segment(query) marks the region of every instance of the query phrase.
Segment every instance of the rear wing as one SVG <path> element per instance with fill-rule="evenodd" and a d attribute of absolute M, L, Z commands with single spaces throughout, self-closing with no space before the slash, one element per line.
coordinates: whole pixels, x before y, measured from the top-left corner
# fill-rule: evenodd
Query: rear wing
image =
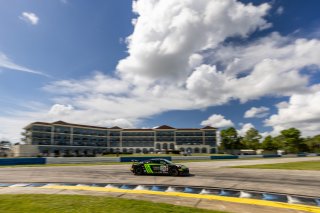
<path fill-rule="evenodd" d="M 134 164 L 137 164 L 141 161 L 136 160 L 132 160 L 130 161 Z"/>

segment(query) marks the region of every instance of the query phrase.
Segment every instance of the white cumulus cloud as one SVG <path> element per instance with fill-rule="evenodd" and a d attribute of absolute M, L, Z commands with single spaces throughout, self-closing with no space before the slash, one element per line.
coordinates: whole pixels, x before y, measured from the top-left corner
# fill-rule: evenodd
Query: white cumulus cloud
<path fill-rule="evenodd" d="M 125 78 L 133 80 L 133 82 L 148 83 L 159 80 L 166 81 L 179 81 L 184 79 L 189 75 L 190 71 L 189 62 L 194 62 L 194 54 L 209 48 L 214 48 L 228 37 L 239 36 L 245 37 L 255 30 L 265 28 L 270 25 L 263 19 L 270 7 L 267 3 L 256 6 L 249 4 L 246 5 L 240 2 L 232 0 L 204 0 L 200 1 L 196 0 L 185 1 L 177 0 L 164 1 L 144 0 L 139 0 L 133 2 L 133 10 L 138 16 L 135 22 L 134 32 L 127 38 L 129 56 L 119 62 L 117 69 L 118 73 Z"/>
<path fill-rule="evenodd" d="M 39 20 L 38 16 L 34 13 L 30 12 L 22 12 L 22 13 L 19 17 L 19 18 L 27 23 L 31 24 L 32 25 L 37 25 L 39 21 Z"/>
<path fill-rule="evenodd" d="M 66 115 L 71 113 L 74 109 L 74 107 L 73 106 L 68 104 L 69 105 L 58 104 L 54 104 L 51 108 L 49 112 L 49 115 L 57 116 L 60 115 Z"/>
<path fill-rule="evenodd" d="M 291 96 L 288 102 L 283 102 L 277 105 L 278 109 L 277 114 L 272 115 L 267 119 L 265 121 L 266 126 L 272 126 L 275 133 L 279 133 L 281 130 L 293 127 L 300 129 L 305 136 L 310 136 L 315 135 L 320 133 L 320 109 L 319 105 L 320 101 L 320 85 L 311 88 L 310 94 L 296 94 Z"/>
<path fill-rule="evenodd" d="M 212 100 L 212 96 L 216 96 L 220 93 L 224 94 L 222 100 L 238 99 L 242 102 L 266 96 L 289 96 L 293 94 L 306 92 L 308 88 L 309 79 L 312 73 L 301 73 L 301 69 L 313 66 L 317 71 L 320 66 L 320 40 L 316 39 L 292 39 L 283 37 L 276 33 L 271 34 L 271 35 L 244 46 L 221 46 L 212 53 L 213 64 L 218 64 L 222 65 L 219 71 L 214 65 L 206 65 L 196 69 L 191 75 L 188 80 L 187 87 L 198 95 L 202 96 L 205 102 Z M 238 77 L 240 73 L 243 77 Z"/>
<path fill-rule="evenodd" d="M 257 118 L 261 118 L 265 117 L 269 114 L 269 110 L 271 110 L 267 107 L 263 107 L 263 106 L 261 107 L 253 107 L 246 111 L 244 115 L 245 118 L 252 118 L 256 117 Z"/>
<path fill-rule="evenodd" d="M 122 118 L 117 118 L 119 119 L 105 120 L 100 122 L 100 126 L 101 125 L 109 127 L 112 127 L 117 126 L 121 128 L 130 128 L 134 127 L 134 125 L 130 120 Z"/>
<path fill-rule="evenodd" d="M 203 56 L 199 54 L 195 53 L 196 54 L 192 54 L 189 58 L 189 63 L 188 61 L 190 68 L 195 68 L 200 65 L 202 64 L 203 60 Z"/>
<path fill-rule="evenodd" d="M 255 126 L 253 124 L 249 123 L 245 123 L 244 125 L 243 123 L 240 130 L 237 130 L 237 131 L 240 136 L 244 136 L 248 130 L 252 129 L 250 128 L 255 128 Z"/>
<path fill-rule="evenodd" d="M 90 93 L 95 94 L 99 93 L 104 94 L 118 94 L 125 93 L 129 91 L 129 86 L 130 84 L 126 82 L 119 79 L 110 77 L 100 72 L 95 72 L 94 76 L 90 78 L 86 79 L 78 80 L 64 80 L 53 82 L 45 87 L 44 89 L 51 92 L 62 94 L 81 94 Z"/>
<path fill-rule="evenodd" d="M 234 126 L 234 124 L 231 120 L 225 119 L 226 118 L 222 115 L 216 114 L 212 114 L 208 119 L 201 122 L 201 125 L 204 126 L 210 126 L 218 128 L 221 128 Z"/>

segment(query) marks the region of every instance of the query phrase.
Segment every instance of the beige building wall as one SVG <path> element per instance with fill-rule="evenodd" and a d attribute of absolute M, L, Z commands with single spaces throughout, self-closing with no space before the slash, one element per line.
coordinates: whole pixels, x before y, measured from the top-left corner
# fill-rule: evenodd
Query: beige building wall
<path fill-rule="evenodd" d="M 22 144 L 24 145 L 19 144 L 21 145 L 14 145 L 13 148 L 13 157 L 37 157 L 39 154 L 39 149 L 37 145 L 30 145 Z"/>

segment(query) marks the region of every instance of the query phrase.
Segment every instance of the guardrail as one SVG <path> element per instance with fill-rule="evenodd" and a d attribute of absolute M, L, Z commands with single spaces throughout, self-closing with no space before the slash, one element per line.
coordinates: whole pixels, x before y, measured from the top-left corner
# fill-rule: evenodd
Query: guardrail
<path fill-rule="evenodd" d="M 119 157 L 47 157 L 47 164 L 70 164 L 89 163 L 101 163 L 116 162 L 120 162 L 120 161 Z"/>

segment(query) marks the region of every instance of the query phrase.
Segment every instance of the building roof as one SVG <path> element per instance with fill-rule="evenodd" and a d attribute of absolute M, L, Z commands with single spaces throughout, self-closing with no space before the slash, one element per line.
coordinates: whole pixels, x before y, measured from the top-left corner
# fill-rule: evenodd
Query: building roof
<path fill-rule="evenodd" d="M 202 130 L 198 128 L 178 128 L 176 130 L 180 131 L 179 130 L 187 131 L 191 131 Z"/>
<path fill-rule="evenodd" d="M 209 126 L 206 126 L 201 129 L 209 130 L 213 130 L 217 129 L 217 128 Z"/>
<path fill-rule="evenodd" d="M 156 128 L 154 129 L 176 129 L 172 127 L 167 125 L 162 125 Z"/>
<path fill-rule="evenodd" d="M 123 129 L 117 126 L 114 126 L 108 129 L 118 129 L 120 130 Z"/>
<path fill-rule="evenodd" d="M 29 125 L 35 124 L 46 125 L 53 125 L 51 123 L 43 122 L 34 122 Z"/>
<path fill-rule="evenodd" d="M 92 128 L 99 129 L 107 130 L 111 128 L 109 128 L 96 126 L 86 125 L 77 124 L 69 123 L 62 121 L 58 121 L 50 123 L 44 122 L 34 122 L 25 127 L 25 129 L 29 127 L 31 125 L 37 125 L 35 124 L 44 125 L 65 125 L 69 126 L 82 127 Z"/>
<path fill-rule="evenodd" d="M 36 124 L 43 125 L 62 125 L 79 127 L 90 128 L 106 130 L 115 130 L 134 131 L 146 131 L 165 130 L 182 130 L 187 131 L 187 130 L 191 131 L 200 130 L 213 130 L 218 129 L 213 127 L 208 126 L 201 128 L 176 128 L 166 125 L 162 125 L 154 129 L 124 129 L 117 126 L 111 127 L 111 128 L 95 126 L 87 125 L 76 124 L 65 122 L 60 120 L 51 123 L 45 122 L 34 122 L 26 126 L 24 129 L 26 129 L 32 125 L 38 125 Z"/>
<path fill-rule="evenodd" d="M 34 122 L 32 123 L 31 123 L 24 127 L 24 129 L 27 129 L 33 125 L 37 124 L 42 125 L 53 125 L 51 123 L 41 122 Z"/>
<path fill-rule="evenodd" d="M 54 122 L 51 124 L 58 124 L 66 125 L 70 124 L 63 121 L 59 120 L 59 121 Z"/>
<path fill-rule="evenodd" d="M 123 131 L 156 131 L 153 129 L 123 129 Z"/>

